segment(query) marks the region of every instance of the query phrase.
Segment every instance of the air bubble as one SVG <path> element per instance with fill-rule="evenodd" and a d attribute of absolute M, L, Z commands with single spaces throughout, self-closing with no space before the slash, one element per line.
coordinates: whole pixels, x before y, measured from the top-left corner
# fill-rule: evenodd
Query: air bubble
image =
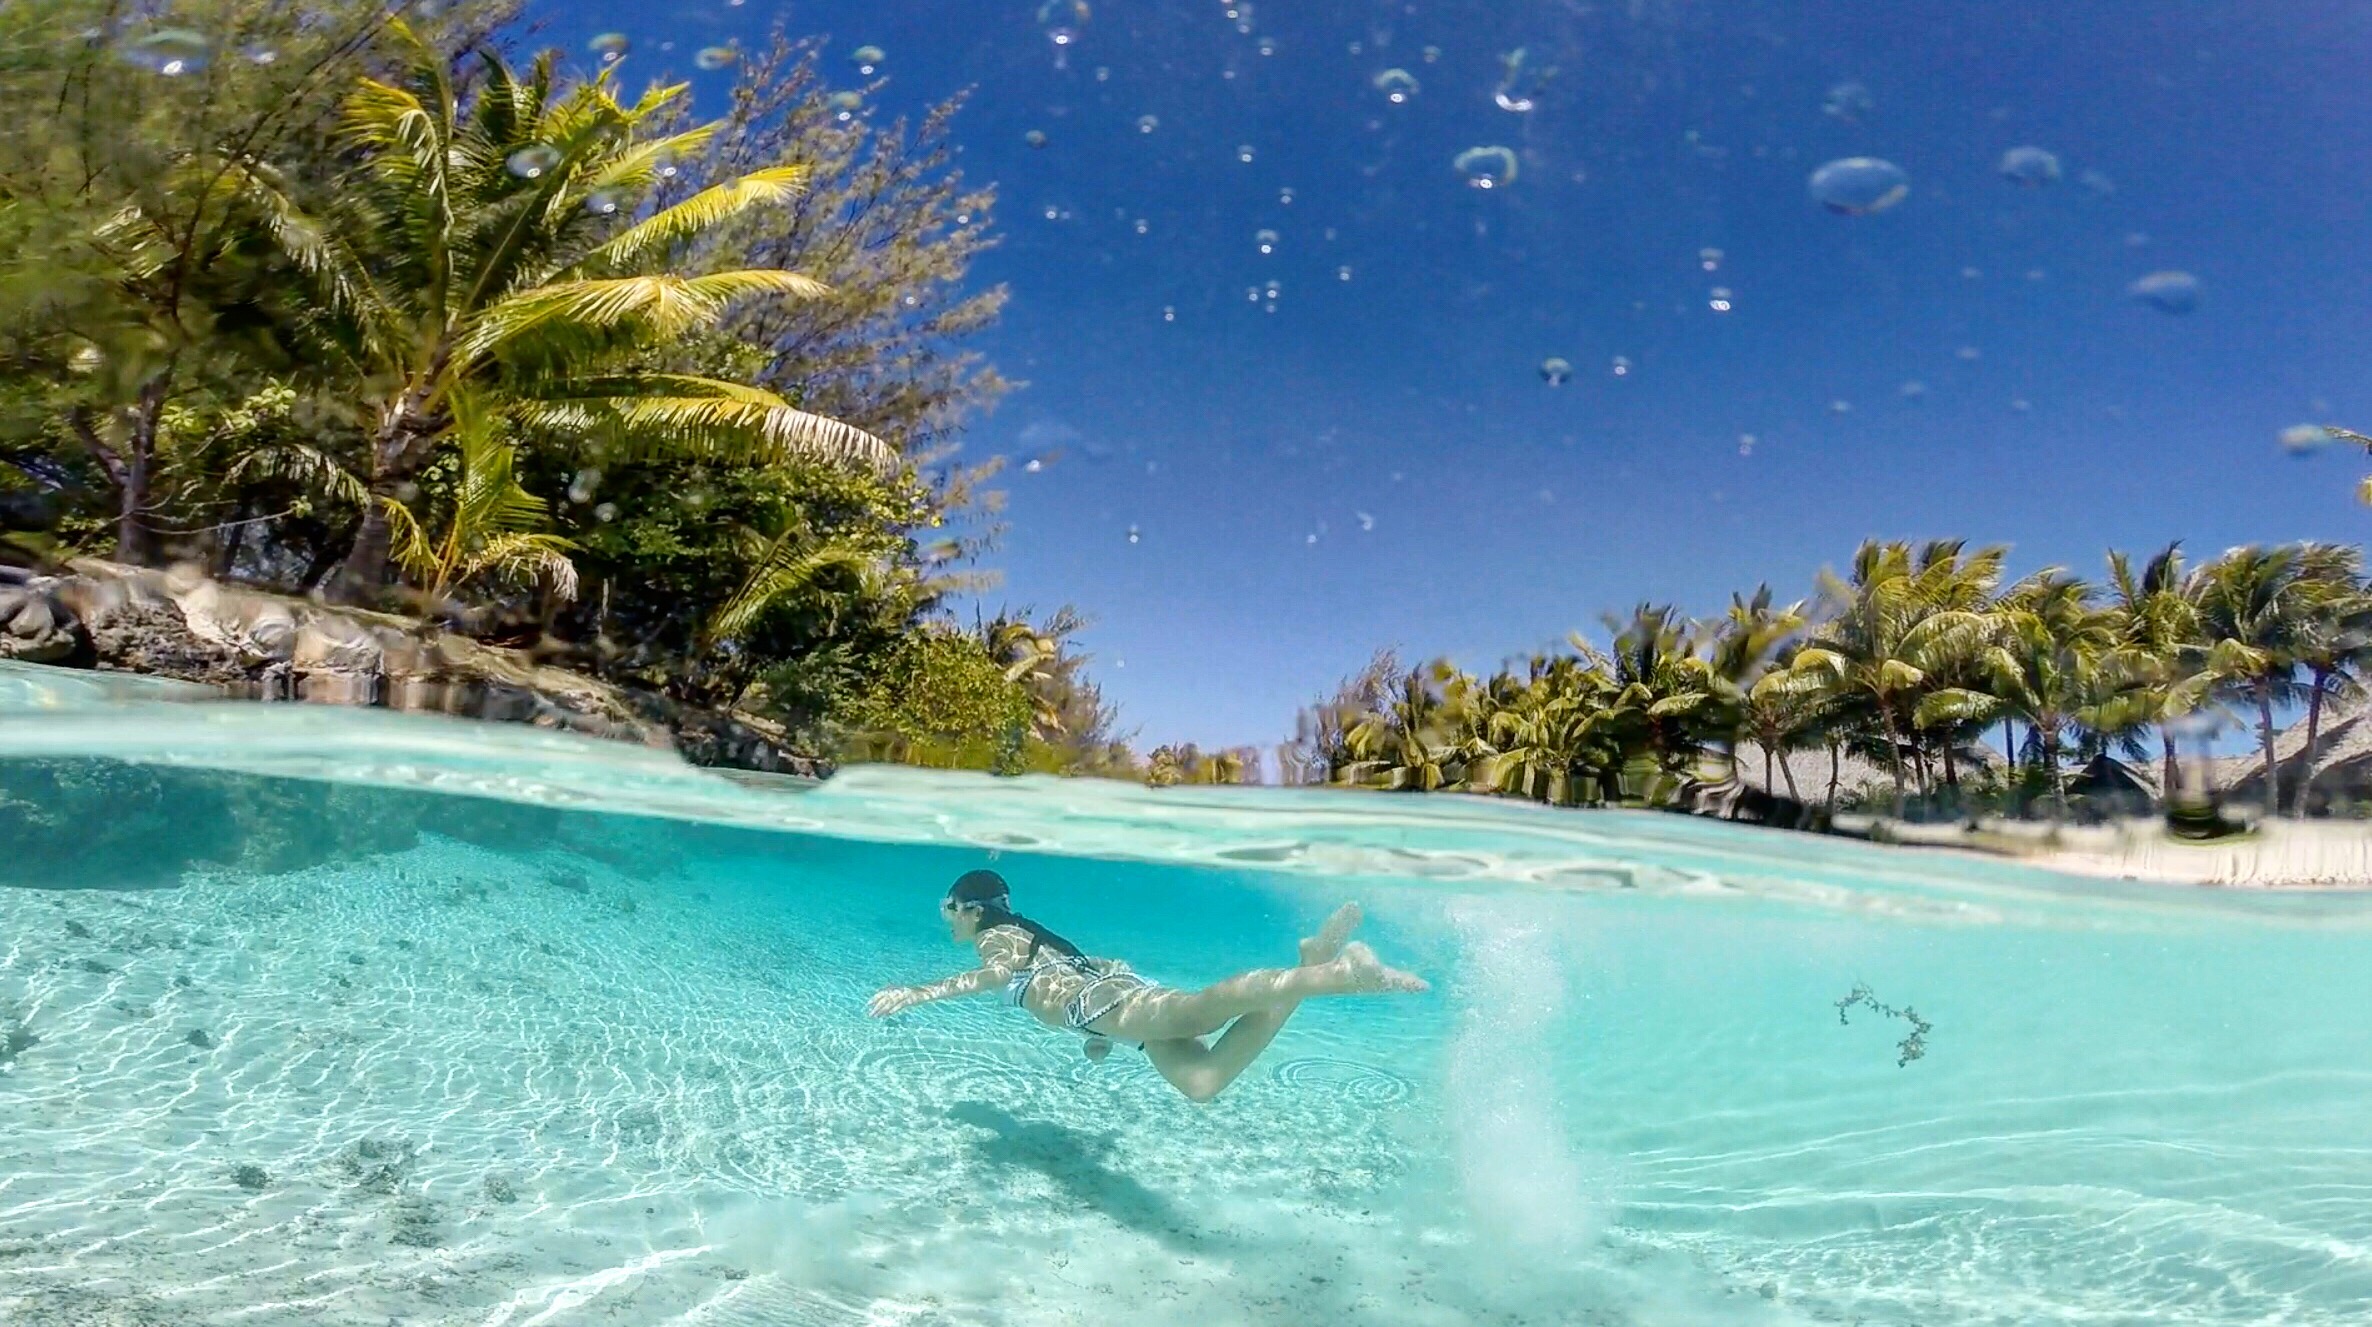
<path fill-rule="evenodd" d="M 585 200 L 586 209 L 597 215 L 607 216 L 616 214 L 626 206 L 627 197 L 622 191 L 611 189 L 601 189 L 588 194 Z"/>
<path fill-rule="evenodd" d="M 1255 244 L 1260 254 L 1269 255 L 1274 252 L 1281 238 L 1275 230 L 1263 229 L 1255 233 Z"/>
<path fill-rule="evenodd" d="M 1725 257 L 1723 249 L 1707 247 L 1699 250 L 1700 270 L 1709 273 L 1718 271 Z"/>
<path fill-rule="evenodd" d="M 1133 223 L 1132 228 L 1136 234 L 1141 235 L 1149 234 L 1149 221 L 1143 218 L 1138 218 Z"/>
<path fill-rule="evenodd" d="M 851 63 L 856 66 L 860 74 L 871 75 L 886 58 L 886 54 L 880 47 L 868 44 L 857 48 L 850 55 Z"/>
<path fill-rule="evenodd" d="M 1136 525 L 1132 524 L 1127 527 L 1126 534 L 1126 539 L 1129 544 L 1138 544 L 1141 540 L 1141 532 Z"/>
<path fill-rule="evenodd" d="M 1236 154 L 1239 163 L 1249 164 L 1255 160 L 1255 150 L 1252 145 L 1239 145 Z"/>
<path fill-rule="evenodd" d="M 1611 372 L 1614 377 L 1628 377 L 1633 370 L 1633 363 L 1627 356 L 1615 355 L 1611 362 Z"/>
<path fill-rule="evenodd" d="M 1023 142 L 1032 149 L 1043 149 L 1049 141 L 1046 133 L 1038 129 L 1031 129 L 1023 134 Z"/>
<path fill-rule="evenodd" d="M 596 506 L 593 513 L 598 521 L 608 523 L 615 521 L 619 514 L 619 508 L 615 503 L 604 502 Z"/>
<path fill-rule="evenodd" d="M 1338 281 L 1347 282 L 1353 280 L 1353 269 L 1347 265 L 1339 266 L 1336 273 Z"/>
<path fill-rule="evenodd" d="M 1543 360 L 1538 369 L 1539 375 L 1546 384 L 1552 387 L 1559 387 L 1569 382 L 1573 374 L 1573 367 L 1569 361 L 1560 357 L 1550 357 Z"/>
<path fill-rule="evenodd" d="M 695 54 L 695 65 L 702 70 L 712 72 L 723 70 L 735 65 L 740 57 L 737 50 L 731 46 L 719 45 L 702 48 Z"/>
<path fill-rule="evenodd" d="M 1708 305 L 1711 310 L 1718 313 L 1727 313 L 1733 310 L 1733 297 L 1730 288 L 1716 286 L 1709 292 Z"/>
<path fill-rule="evenodd" d="M 587 50 L 600 57 L 604 64 L 613 63 L 623 58 L 630 50 L 630 39 L 622 32 L 605 32 L 595 36 L 587 41 Z"/>
<path fill-rule="evenodd" d="M 1146 114 L 1139 117 L 1135 125 L 1140 134 L 1150 134 L 1155 132 L 1159 126 L 1158 118 L 1151 114 Z"/>
<path fill-rule="evenodd" d="M 1813 198 L 1829 210 L 1847 215 L 1869 215 L 1899 204 L 1909 191 L 1908 177 L 1897 165 L 1879 158 L 1854 157 L 1828 162 L 1812 174 L 1807 185 Z"/>

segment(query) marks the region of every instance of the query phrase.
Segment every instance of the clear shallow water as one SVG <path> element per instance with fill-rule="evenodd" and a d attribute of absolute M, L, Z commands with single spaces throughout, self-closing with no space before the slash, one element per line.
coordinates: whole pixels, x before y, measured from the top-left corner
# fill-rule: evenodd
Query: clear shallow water
<path fill-rule="evenodd" d="M 264 865 L 224 851 L 140 889 L 33 888 L 75 874 L 70 834 L 13 846 L 0 896 L 0 1014 L 35 1036 L 0 1072 L 0 1320 L 40 1323 L 1711 1323 L 2353 1322 L 2372 1312 L 2372 899 L 2242 895 L 2071 881 L 2005 866 L 1651 816 L 1546 813 L 1482 803 L 967 779 L 862 769 L 810 789 L 703 774 L 635 749 L 371 712 L 179 704 L 144 686 L 18 669 L 0 673 L 0 789 L 22 798 L 34 761 L 91 754 L 213 770 Z M 1329 906 L 1359 897 L 1372 944 L 1436 980 L 1428 997 L 1310 1004 L 1239 1084 L 1211 1107 L 1189 1106 L 1127 1052 L 1101 1066 L 990 1001 L 937 1005 L 884 1024 L 860 1015 L 871 990 L 956 969 L 930 905 L 954 872 L 994 860 L 1026 909 L 1086 944 L 1179 984 L 1281 961 Z M 131 783 L 69 811 L 170 853 L 204 830 Z M 287 841 L 351 836 L 379 822 L 431 830 L 397 850 L 296 862 Z M 1909 1022 L 1839 1003 L 1858 987 L 1929 1022 L 1921 1057 L 1898 1065 Z"/>

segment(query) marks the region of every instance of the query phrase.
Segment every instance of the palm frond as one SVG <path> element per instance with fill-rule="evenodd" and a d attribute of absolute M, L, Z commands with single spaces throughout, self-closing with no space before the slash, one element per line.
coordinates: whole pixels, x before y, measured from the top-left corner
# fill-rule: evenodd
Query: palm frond
<path fill-rule="evenodd" d="M 703 190 L 627 228 L 586 256 L 585 264 L 612 267 L 627 265 L 655 250 L 662 249 L 702 233 L 755 207 L 791 200 L 802 190 L 811 173 L 804 165 L 788 165 L 757 171 Z M 670 151 L 669 140 L 646 146 L 654 162 Z M 597 178 L 596 188 L 611 183 L 606 174 Z M 824 292 L 819 282 L 810 298 Z M 620 170 L 634 154 L 621 160 Z"/>

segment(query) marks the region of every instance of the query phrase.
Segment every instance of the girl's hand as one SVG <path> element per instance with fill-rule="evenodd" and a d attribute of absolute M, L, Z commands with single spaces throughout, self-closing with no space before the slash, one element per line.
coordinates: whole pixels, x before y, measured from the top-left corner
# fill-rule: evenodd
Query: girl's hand
<path fill-rule="evenodd" d="M 922 1002 L 920 993 L 910 987 L 890 987 L 881 991 L 872 998 L 867 1007 L 868 1015 L 875 1018 L 887 1018 Z"/>

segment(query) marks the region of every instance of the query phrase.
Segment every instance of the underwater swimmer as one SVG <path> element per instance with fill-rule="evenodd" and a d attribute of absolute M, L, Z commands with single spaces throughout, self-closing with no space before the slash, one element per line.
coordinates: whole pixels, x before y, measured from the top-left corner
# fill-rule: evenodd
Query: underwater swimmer
<path fill-rule="evenodd" d="M 1081 1033 L 1090 1059 L 1103 1059 L 1114 1040 L 1140 1045 L 1161 1076 L 1192 1101 L 1209 1101 L 1238 1077 L 1266 1047 L 1305 997 L 1420 992 L 1429 988 L 1421 978 L 1384 966 L 1367 946 L 1348 939 L 1362 917 L 1355 904 L 1346 904 L 1329 917 L 1316 935 L 1302 940 L 1298 967 L 1253 970 L 1192 992 L 1146 982 L 1120 961 L 1087 957 L 1070 942 L 1011 910 L 1008 885 L 996 872 L 980 870 L 959 877 L 941 903 L 941 914 L 955 943 L 973 945 L 981 962 L 977 969 L 925 985 L 886 988 L 871 999 L 868 1014 L 884 1018 L 933 1000 L 998 993 L 1049 1027 Z"/>

